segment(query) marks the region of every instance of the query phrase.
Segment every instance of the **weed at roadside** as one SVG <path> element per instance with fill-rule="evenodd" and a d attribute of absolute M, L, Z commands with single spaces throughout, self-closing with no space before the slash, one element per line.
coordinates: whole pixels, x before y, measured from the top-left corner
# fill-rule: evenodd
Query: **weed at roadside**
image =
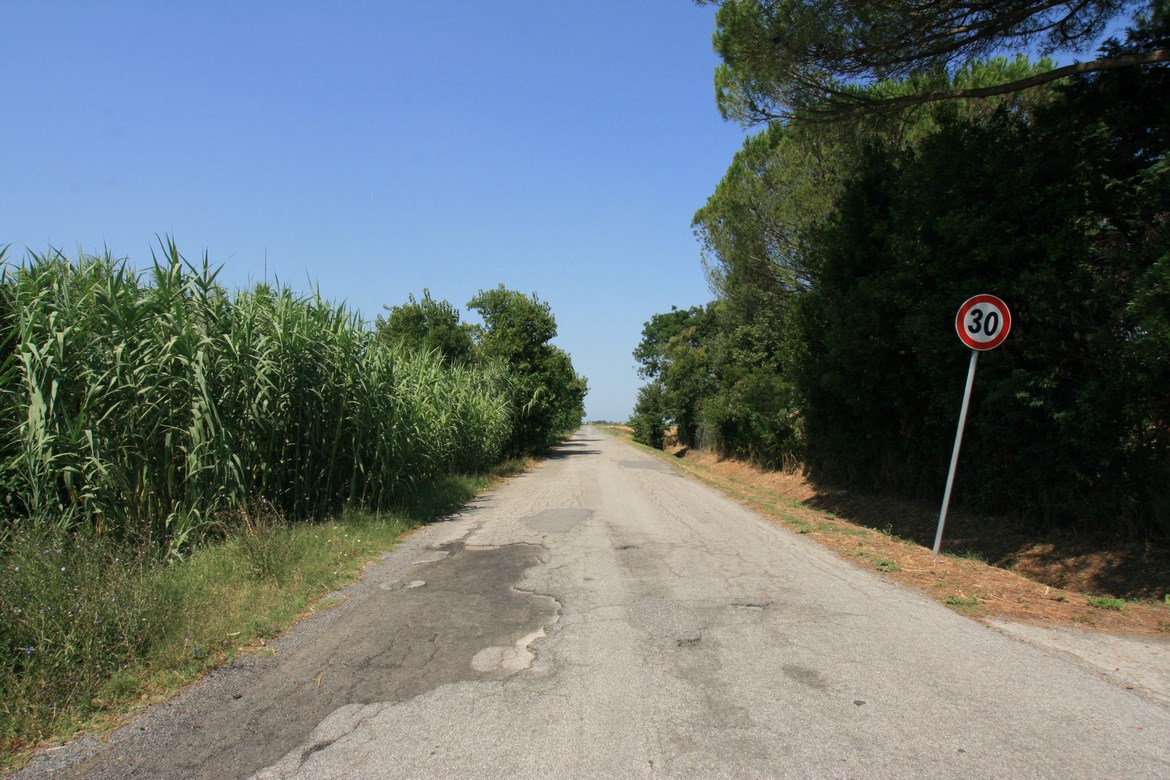
<path fill-rule="evenodd" d="M 973 596 L 951 595 L 946 598 L 945 603 L 957 612 L 969 617 L 979 617 L 984 615 L 988 612 L 986 608 L 977 597 Z"/>
<path fill-rule="evenodd" d="M 1127 606 L 1124 599 L 1107 597 L 1087 597 L 1086 601 L 1088 605 L 1098 609 L 1125 612 Z"/>
<path fill-rule="evenodd" d="M 79 707 L 89 709 L 88 700 L 122 670 L 149 652 L 156 637 L 156 595 L 146 574 L 158 563 L 148 551 L 123 549 L 108 541 L 77 536 L 63 537 L 34 529 L 13 529 L 0 550 L 0 651 L 0 747 L 6 752 L 28 741 L 70 726 Z"/>
<path fill-rule="evenodd" d="M 985 564 L 987 563 L 986 557 L 982 552 L 975 550 L 959 550 L 961 551 L 947 552 L 943 553 L 944 556 L 950 558 L 958 560 L 970 560 Z"/>
<path fill-rule="evenodd" d="M 490 476 L 445 478 L 432 489 L 420 488 L 394 513 L 347 512 L 328 522 L 287 524 L 272 520 L 248 524 L 219 542 L 200 547 L 185 558 L 166 561 L 149 550 L 128 550 L 108 541 L 73 535 L 63 539 L 27 532 L 11 532 L 0 550 L 0 768 L 11 767 L 15 759 L 39 742 L 61 739 L 139 701 L 167 695 L 207 670 L 284 632 L 314 600 L 353 580 L 364 564 L 393 546 L 405 531 L 448 513 L 491 484 Z"/>

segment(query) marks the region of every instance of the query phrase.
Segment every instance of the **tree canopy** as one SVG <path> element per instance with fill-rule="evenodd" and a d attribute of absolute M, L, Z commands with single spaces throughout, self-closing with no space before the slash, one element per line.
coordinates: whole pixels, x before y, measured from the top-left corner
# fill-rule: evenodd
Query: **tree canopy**
<path fill-rule="evenodd" d="M 657 314 L 648 320 L 635 356 L 646 379 L 630 422 L 641 440 L 659 446 L 669 425 L 677 426 L 679 440 L 774 467 L 800 468 L 830 486 L 937 500 L 945 477 L 968 354 L 954 334 L 954 314 L 964 299 L 979 292 L 996 293 L 1012 306 L 1014 325 L 1009 341 L 980 362 L 955 501 L 1028 524 L 1134 535 L 1170 534 L 1170 274 L 1170 65 L 1152 66 L 1110 68 L 991 97 L 924 103 L 911 110 L 827 123 L 823 107 L 833 109 L 834 93 L 805 93 L 810 106 L 748 138 L 693 223 L 716 300 L 706 306 Z M 886 67 L 872 94 L 914 97 L 933 84 L 952 94 L 1015 83 L 1052 72 L 1052 63 L 1018 57 L 933 63 L 938 72 Z M 1139 4 L 1052 4 L 1082 14 L 1150 10 L 1122 39 L 1102 46 L 1102 57 L 1157 50 L 1170 40 L 1170 14 Z M 954 3 L 837 4 L 729 2 L 720 9 L 721 33 L 733 33 L 732 12 L 782 14 L 822 6 L 845 17 L 869 9 L 955 9 Z M 785 73 L 742 69 L 735 74 L 762 99 L 787 100 Z M 806 49 L 814 55 L 835 41 L 809 28 Z M 786 40 L 757 25 L 760 51 Z M 1068 17 L 1065 33 L 1091 30 L 1090 17 Z M 1041 49 L 1056 26 L 1034 27 L 1030 43 Z"/>
<path fill-rule="evenodd" d="M 1131 35 L 1129 47 L 1108 43 L 1091 59 L 989 84 L 967 86 L 955 78 L 966 66 L 1005 51 L 1080 55 L 1097 46 L 1111 24 L 1130 16 L 1137 30 L 1160 26 L 1157 18 L 1168 14 L 1167 0 L 861 0 L 846 3 L 827 0 L 698 0 L 719 5 L 714 45 L 724 62 L 716 71 L 717 104 L 724 116 L 747 124 L 789 118 L 802 111 L 806 116 L 897 109 L 945 99 L 986 97 L 1017 91 L 1073 75 L 1170 61 L 1170 47 L 1164 37 Z"/>
<path fill-rule="evenodd" d="M 535 293 L 528 296 L 500 285 L 494 289 L 481 291 L 469 301 L 468 307 L 478 312 L 485 324 L 478 332 L 478 349 L 483 359 L 497 361 L 507 367 L 507 382 L 512 402 L 514 419 L 509 448 L 514 453 L 537 451 L 554 443 L 559 434 L 578 427 L 584 414 L 584 399 L 587 392 L 587 380 L 576 373 L 568 353 L 549 343 L 558 331 L 549 303 L 540 301 Z"/>
<path fill-rule="evenodd" d="M 640 394 L 634 417 L 635 436 L 639 441 L 660 446 L 666 420 L 675 424 L 679 440 L 689 445 L 696 442 L 699 405 L 709 390 L 711 372 L 707 360 L 706 345 L 710 342 L 714 313 L 699 306 L 684 310 L 674 308 L 669 312 L 655 315 L 644 326 L 642 339 L 633 354 L 639 365 L 639 375 L 652 380 L 652 388 Z"/>
<path fill-rule="evenodd" d="M 421 301 L 410 295 L 407 304 L 386 307 L 388 315 L 377 319 L 377 338 L 410 351 L 435 352 L 451 365 L 465 364 L 488 370 L 507 399 L 510 411 L 510 432 L 504 450 L 511 455 L 536 452 L 554 443 L 561 434 L 577 427 L 583 418 L 587 381 L 575 371 L 569 354 L 548 342 L 557 335 L 556 321 L 549 304 L 540 300 L 535 293 L 530 296 L 501 286 L 480 292 L 466 305 L 482 317 L 482 326 L 460 322 L 460 310 L 445 300 L 434 300 L 426 289 Z"/>
<path fill-rule="evenodd" d="M 386 307 L 388 315 L 377 319 L 376 326 L 379 338 L 393 344 L 398 344 L 415 351 L 437 351 L 448 365 L 465 362 L 472 357 L 474 327 L 460 322 L 460 312 L 447 301 L 435 301 L 428 290 L 424 289 L 421 302 L 410 294 L 408 303 L 397 306 Z"/>

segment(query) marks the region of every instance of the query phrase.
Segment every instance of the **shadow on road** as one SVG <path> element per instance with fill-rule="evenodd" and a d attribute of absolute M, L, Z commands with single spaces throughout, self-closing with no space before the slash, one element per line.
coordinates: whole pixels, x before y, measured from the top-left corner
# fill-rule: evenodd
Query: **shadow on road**
<path fill-rule="evenodd" d="M 601 450 L 590 448 L 589 445 L 598 440 L 595 438 L 589 438 L 579 437 L 555 446 L 543 455 L 548 459 L 561 459 L 575 456 L 586 455 L 595 455 L 600 454 Z"/>

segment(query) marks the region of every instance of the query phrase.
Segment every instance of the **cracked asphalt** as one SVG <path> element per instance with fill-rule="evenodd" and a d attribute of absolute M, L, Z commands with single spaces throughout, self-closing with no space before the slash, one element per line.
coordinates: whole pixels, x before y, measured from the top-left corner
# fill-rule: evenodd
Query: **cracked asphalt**
<path fill-rule="evenodd" d="M 417 532 L 345 592 L 342 605 L 313 616 L 276 644 L 275 656 L 246 658 L 122 729 L 103 745 L 89 738 L 39 758 L 17 777 L 451 778 L 456 777 L 1170 777 L 1170 704 L 1110 682 L 1077 658 L 1016 640 L 834 557 L 811 541 L 781 529 L 653 458 L 586 427 L 539 468 L 482 497 L 456 517 Z"/>

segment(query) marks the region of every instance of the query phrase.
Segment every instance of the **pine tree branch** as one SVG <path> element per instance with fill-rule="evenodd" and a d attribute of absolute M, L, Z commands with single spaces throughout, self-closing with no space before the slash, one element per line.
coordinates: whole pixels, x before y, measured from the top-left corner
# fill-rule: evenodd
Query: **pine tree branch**
<path fill-rule="evenodd" d="M 822 107 L 806 109 L 811 113 L 822 114 L 852 113 L 857 111 L 888 112 L 944 100 L 985 98 L 1017 92 L 1072 76 L 1124 68 L 1170 62 L 1170 49 L 1157 49 L 1146 52 L 1121 55 L 1076 63 L 1013 81 L 986 87 L 931 91 L 911 95 L 883 98 L 835 89 L 821 88 L 829 97 Z M 787 114 L 770 113 L 765 119 L 772 120 L 789 118 Z"/>

